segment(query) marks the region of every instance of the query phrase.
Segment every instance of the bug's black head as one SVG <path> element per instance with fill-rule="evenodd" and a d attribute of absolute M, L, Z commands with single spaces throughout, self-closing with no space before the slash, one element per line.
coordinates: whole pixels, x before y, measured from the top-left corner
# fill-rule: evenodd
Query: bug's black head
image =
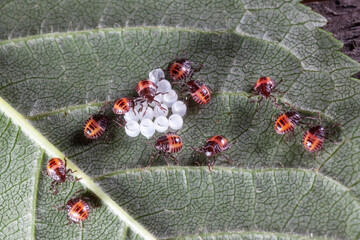
<path fill-rule="evenodd" d="M 298 125 L 299 121 L 300 123 L 301 118 L 300 114 L 298 112 L 294 111 L 289 111 L 291 112 L 287 112 L 285 113 L 288 118 L 290 119 L 293 124 Z"/>
<path fill-rule="evenodd" d="M 56 181 L 61 182 L 65 182 L 66 180 L 66 172 L 60 172 L 62 173 L 58 174 L 58 180 Z"/>
<path fill-rule="evenodd" d="M 325 137 L 325 128 L 322 126 L 319 125 L 315 126 L 309 129 L 309 132 L 313 134 L 318 137 L 323 138 Z"/>
<path fill-rule="evenodd" d="M 108 118 L 102 114 L 97 114 L 93 116 L 93 118 L 98 124 L 104 128 L 106 128 L 108 124 Z"/>
<path fill-rule="evenodd" d="M 192 93 L 196 92 L 198 89 L 204 85 L 204 83 L 198 80 L 192 80 L 187 82 L 186 83 L 186 84 L 188 87 L 189 92 Z"/>
<path fill-rule="evenodd" d="M 144 97 L 149 104 L 153 102 L 154 100 L 154 98 L 155 96 L 151 94 L 146 94 Z"/>
<path fill-rule="evenodd" d="M 189 65 L 190 63 L 190 61 L 184 58 L 179 58 L 181 59 L 177 59 L 173 62 L 178 63 L 184 65 Z"/>
<path fill-rule="evenodd" d="M 163 151 L 163 146 L 162 142 L 157 141 L 154 146 L 156 150 Z"/>

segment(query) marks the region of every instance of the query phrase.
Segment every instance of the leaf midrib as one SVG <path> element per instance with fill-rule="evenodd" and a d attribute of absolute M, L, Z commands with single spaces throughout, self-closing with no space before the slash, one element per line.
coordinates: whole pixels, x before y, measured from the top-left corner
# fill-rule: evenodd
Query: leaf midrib
<path fill-rule="evenodd" d="M 310 238 L 314 240 L 333 240 L 334 238 L 311 237 L 310 237 L 306 235 L 292 234 L 290 234 L 273 232 L 261 231 L 240 231 L 238 232 L 227 232 L 207 233 L 199 234 L 195 235 L 191 235 L 183 236 L 175 238 L 166 238 L 163 240 L 168 240 L 173 239 L 182 240 L 189 239 L 197 237 L 201 239 L 203 238 L 201 237 L 210 237 L 228 235 L 245 236 L 249 235 L 249 234 L 269 236 L 283 237 L 286 239 L 291 239 L 295 237 L 297 239 L 310 239 Z"/>
<path fill-rule="evenodd" d="M 95 183 L 92 179 L 88 176 L 72 162 L 69 159 L 68 163 L 68 167 L 76 171 L 74 175 L 79 178 L 83 178 L 79 182 L 86 187 L 91 191 L 101 200 L 129 227 L 137 234 L 141 236 L 145 239 L 153 240 L 157 239 L 134 219 L 128 214 L 99 187 Z M 65 155 L 63 154 L 42 135 L 18 112 L 7 103 L 4 99 L 0 97 L 0 109 L 14 124 L 19 126 L 24 134 L 37 144 L 40 148 L 51 156 L 55 156 L 64 159 Z M 34 192 L 34 198 L 33 207 L 37 202 L 37 188 L 41 170 L 41 167 L 38 166 L 43 161 L 37 161 L 38 170 L 35 176 L 35 181 Z M 36 206 L 32 212 L 32 216 L 35 221 L 36 215 Z M 32 228 L 32 232 L 36 232 L 34 228 Z"/>

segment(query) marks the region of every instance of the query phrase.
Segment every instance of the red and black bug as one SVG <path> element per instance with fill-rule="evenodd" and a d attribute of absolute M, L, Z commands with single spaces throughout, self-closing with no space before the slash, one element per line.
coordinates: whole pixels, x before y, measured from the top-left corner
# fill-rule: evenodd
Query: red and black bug
<path fill-rule="evenodd" d="M 116 114 L 121 115 L 126 113 L 130 111 L 130 109 L 133 109 L 134 111 L 134 100 L 130 98 L 119 98 L 115 100 L 113 107 L 113 112 Z"/>
<path fill-rule="evenodd" d="M 64 205 L 55 206 L 56 208 L 59 207 L 63 207 L 57 210 L 64 211 L 67 213 L 67 217 L 68 223 L 65 225 L 69 225 L 71 223 L 75 223 L 79 225 L 79 227 L 81 227 L 80 223 L 85 220 L 89 217 L 90 209 L 89 205 L 86 201 L 79 197 L 74 197 L 76 198 L 72 198 Z"/>
<path fill-rule="evenodd" d="M 185 82 L 174 82 L 174 84 L 180 84 L 185 85 L 188 87 L 188 91 L 196 103 L 200 104 L 204 105 L 209 103 L 211 98 L 211 93 L 215 91 L 210 88 L 210 87 L 206 85 L 202 82 L 198 80 L 190 80 L 190 81 L 183 83 Z"/>
<path fill-rule="evenodd" d="M 100 137 L 106 130 L 108 125 L 108 118 L 101 113 L 99 113 L 91 116 L 87 119 L 84 125 L 84 127 L 83 129 L 85 137 L 89 139 L 96 139 Z"/>
<path fill-rule="evenodd" d="M 65 159 L 65 163 L 59 158 L 51 158 L 48 162 L 47 166 L 47 170 L 45 174 L 49 176 L 53 181 L 51 185 L 50 191 L 54 189 L 55 187 L 55 193 L 54 191 L 53 195 L 57 195 L 58 191 L 58 186 L 60 185 L 68 179 L 70 181 L 76 181 L 80 180 L 79 178 L 75 178 L 69 174 L 72 173 L 76 172 L 70 169 L 66 169 L 67 165 L 66 157 Z"/>
<path fill-rule="evenodd" d="M 330 140 L 328 141 L 334 142 L 326 137 L 327 134 L 331 134 L 333 132 L 326 132 L 326 128 L 322 126 L 321 125 L 321 121 L 320 114 L 318 114 L 318 117 L 320 125 L 319 125 L 312 127 L 305 132 L 303 138 L 303 144 L 306 150 L 310 152 L 317 152 L 321 150 L 323 146 L 324 142 L 325 139 Z M 327 129 L 332 128 L 336 126 L 340 126 L 340 124 L 333 124 L 335 125 L 328 126 Z"/>
<path fill-rule="evenodd" d="M 316 127 L 311 127 L 310 129 L 306 131 L 303 137 L 303 143 L 306 150 L 310 152 L 315 152 L 320 151 L 323 145 L 325 137 L 325 128 L 321 126 L 314 126 Z"/>
<path fill-rule="evenodd" d="M 183 142 L 180 136 L 175 133 L 170 132 L 165 135 L 161 136 L 156 139 L 155 146 L 154 146 L 156 150 L 154 152 L 150 159 L 150 161 L 149 165 L 150 167 L 155 156 L 157 157 L 161 154 L 163 155 L 168 165 L 170 165 L 166 155 L 168 155 L 174 159 L 176 163 L 178 163 L 176 158 L 172 155 L 172 153 L 176 153 L 180 151 L 181 150 L 183 146 Z"/>
<path fill-rule="evenodd" d="M 225 157 L 228 161 L 233 162 L 229 158 L 222 153 L 226 150 L 231 148 L 232 146 L 233 145 L 229 144 L 228 140 L 222 136 L 218 135 L 210 138 L 206 141 L 205 145 L 197 149 L 193 147 L 189 147 L 192 149 L 200 153 L 205 153 L 206 157 L 210 159 L 208 165 L 210 173 L 211 171 L 211 167 L 213 168 L 214 165 L 216 160 L 216 155 L 221 155 Z M 212 157 L 212 161 L 210 160 Z"/>
<path fill-rule="evenodd" d="M 207 104 L 210 102 L 211 96 L 211 92 L 214 92 L 210 87 L 206 85 L 202 82 L 198 80 L 190 80 L 192 81 L 188 81 L 186 84 L 188 87 L 188 89 L 195 102 L 202 105 Z"/>
<path fill-rule="evenodd" d="M 104 115 L 106 110 L 107 103 L 105 103 L 105 104 L 98 113 L 92 115 L 86 120 L 83 128 L 84 136 L 89 139 L 97 139 L 104 134 L 104 133 L 107 129 L 111 123 L 115 123 L 121 127 L 124 127 L 121 123 L 115 120 L 111 120 L 107 117 Z"/>
<path fill-rule="evenodd" d="M 200 71 L 201 69 L 201 67 L 197 69 L 196 69 L 191 66 L 195 63 L 193 63 L 188 60 L 184 58 L 180 58 L 182 59 L 175 59 L 174 61 L 170 62 L 166 71 L 167 71 L 169 75 L 171 80 L 178 81 L 183 80 L 187 78 L 191 79 L 191 77 L 194 71 Z M 201 66 L 203 65 L 199 64 L 197 64 Z"/>
<path fill-rule="evenodd" d="M 275 88 L 282 82 L 282 80 L 277 84 L 275 84 L 275 81 L 269 77 L 264 76 L 259 78 L 253 86 L 254 90 L 252 93 L 253 94 L 247 98 L 250 98 L 256 96 L 260 96 L 259 100 L 253 101 L 250 102 L 257 102 L 258 104 L 258 110 L 260 106 L 260 102 L 264 99 L 270 99 L 277 107 L 281 107 L 280 106 L 276 101 L 276 97 L 271 94 L 275 92 L 283 93 L 279 91 Z"/>
<path fill-rule="evenodd" d="M 147 105 L 143 115 L 145 115 L 145 114 L 149 104 L 150 104 L 153 102 L 157 105 L 164 111 L 166 111 L 166 109 L 161 106 L 160 102 L 154 99 L 156 95 L 160 94 L 161 93 L 157 93 L 157 90 L 158 86 L 154 83 L 149 80 L 141 80 L 136 86 L 135 91 L 139 94 L 140 98 L 139 99 L 135 99 L 135 101 L 139 101 L 141 105 L 145 101 L 148 105 Z"/>
<path fill-rule="evenodd" d="M 300 114 L 298 112 L 294 111 L 289 111 L 281 114 L 278 117 L 275 121 L 275 125 L 274 125 L 276 133 L 279 134 L 285 134 L 290 132 L 294 132 L 294 130 L 295 126 L 299 125 L 301 118 Z"/>

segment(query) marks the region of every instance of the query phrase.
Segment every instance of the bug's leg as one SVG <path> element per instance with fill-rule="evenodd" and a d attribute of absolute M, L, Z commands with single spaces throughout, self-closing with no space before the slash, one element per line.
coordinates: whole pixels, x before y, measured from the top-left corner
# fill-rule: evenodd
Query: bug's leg
<path fill-rule="evenodd" d="M 178 133 L 180 129 L 179 129 L 174 132 L 173 133 L 177 134 Z M 167 134 L 169 134 L 168 132 Z"/>
<path fill-rule="evenodd" d="M 333 129 L 332 131 L 326 132 L 326 134 L 331 135 L 335 133 L 336 133 L 336 129 L 335 131 L 334 128 L 341 126 L 343 125 L 340 124 L 334 124 L 327 126 L 326 129 Z"/>
<path fill-rule="evenodd" d="M 326 136 L 324 138 L 334 144 L 340 144 L 331 139 Z M 327 132 L 326 135 L 332 135 L 337 131 L 329 131 L 331 132 Z"/>
<path fill-rule="evenodd" d="M 284 102 L 282 103 L 288 106 L 292 109 L 296 111 L 296 108 L 288 103 L 286 102 Z M 283 109 L 283 111 L 284 111 L 284 110 Z"/>
<path fill-rule="evenodd" d="M 191 81 L 193 74 L 195 70 L 193 68 L 189 73 L 188 77 L 189 81 Z M 184 79 L 184 82 L 186 82 L 186 76 Z"/>
<path fill-rule="evenodd" d="M 275 83 L 273 90 L 273 91 L 276 90 L 277 92 L 276 88 L 280 85 L 281 85 L 281 84 L 283 81 L 282 77 L 281 80 L 277 83 Z"/>
<path fill-rule="evenodd" d="M 52 180 L 51 186 L 49 190 L 50 191 L 54 189 L 54 184 L 56 183 L 55 179 L 53 182 Z"/>
<path fill-rule="evenodd" d="M 195 151 L 197 152 L 192 155 L 193 157 L 198 156 L 201 154 L 202 154 L 203 150 L 202 147 L 198 149 L 195 148 L 191 146 L 188 147 Z M 201 166 L 199 162 L 198 161 L 194 162 L 199 166 Z"/>
<path fill-rule="evenodd" d="M 144 117 L 148 108 L 149 104 L 147 104 L 146 108 L 143 114 L 143 118 Z"/>
<path fill-rule="evenodd" d="M 193 73 L 194 72 L 199 72 L 203 67 L 204 69 L 205 65 L 197 62 L 190 62 L 191 65 L 199 65 L 199 68 L 192 68 Z"/>
<path fill-rule="evenodd" d="M 72 194 L 71 198 L 74 198 L 74 196 L 79 195 L 80 192 L 87 192 L 83 189 L 80 189 L 77 191 L 73 194 Z"/>
<path fill-rule="evenodd" d="M 67 163 L 68 159 L 67 156 L 64 156 L 64 158 L 65 165 L 64 165 L 66 169 L 67 167 Z"/>
<path fill-rule="evenodd" d="M 286 144 L 290 142 L 290 139 L 295 137 L 295 129 L 292 129 L 291 132 L 291 134 L 286 134 Z"/>
<path fill-rule="evenodd" d="M 194 67 L 193 72 L 198 72 L 202 70 L 205 66 L 204 64 L 192 62 L 193 64 L 197 64 L 201 66 L 199 68 L 195 68 Z"/>
<path fill-rule="evenodd" d="M 69 168 L 69 169 L 66 170 L 66 174 L 68 174 L 69 172 L 73 173 L 78 171 L 75 170 L 74 172 L 73 170 Z M 65 168 L 67 168 L 67 162 L 68 158 L 66 156 L 64 157 L 65 163 Z"/>
<path fill-rule="evenodd" d="M 209 157 L 208 162 L 208 167 L 210 174 L 211 172 L 211 159 Z"/>
<path fill-rule="evenodd" d="M 282 92 L 277 89 L 281 84 L 284 79 L 279 79 L 281 80 L 277 83 L 275 83 L 275 85 L 272 90 L 272 92 L 276 92 L 281 94 L 285 94 L 287 92 Z"/>
<path fill-rule="evenodd" d="M 206 85 L 206 87 L 211 91 L 209 92 L 213 93 L 217 92 L 217 90 L 213 90 L 210 86 Z"/>
<path fill-rule="evenodd" d="M 120 123 L 120 122 L 116 120 L 112 120 L 112 122 L 118 125 L 119 127 L 124 128 L 126 127 Z"/>
<path fill-rule="evenodd" d="M 136 115 L 135 108 L 135 103 L 133 102 L 131 107 L 134 114 L 135 115 Z"/>
<path fill-rule="evenodd" d="M 68 223 L 65 225 L 67 226 L 73 222 L 69 219 L 68 215 L 67 218 Z"/>
<path fill-rule="evenodd" d="M 212 171 L 213 170 L 216 159 L 215 154 L 213 157 L 212 167 Z"/>
<path fill-rule="evenodd" d="M 259 93 L 255 92 L 251 92 L 251 94 L 252 95 L 248 96 L 248 100 L 249 99 L 251 98 L 259 95 Z M 256 101 L 254 100 L 252 101 L 250 102 L 252 103 Z"/>
<path fill-rule="evenodd" d="M 81 223 L 83 222 L 77 222 L 78 226 L 81 228 L 82 228 L 82 224 Z"/>
<path fill-rule="evenodd" d="M 269 99 L 273 102 L 276 107 L 281 109 L 281 105 L 276 102 L 276 97 L 272 95 L 269 95 Z"/>
<path fill-rule="evenodd" d="M 62 204 L 61 205 L 57 205 L 53 206 L 53 208 L 57 208 L 62 207 L 62 210 L 61 208 L 56 210 L 61 211 L 65 211 L 64 206 L 66 205 Z"/>
<path fill-rule="evenodd" d="M 73 176 L 69 174 L 68 176 L 67 174 L 67 179 L 70 181 L 78 181 L 82 179 L 83 178 L 78 178 Z M 76 169 L 75 171 L 71 171 L 72 173 L 76 172 Z"/>
<path fill-rule="evenodd" d="M 53 195 L 57 195 L 59 191 L 58 192 L 58 187 L 60 183 L 58 182 L 56 182 L 55 185 L 55 193 L 54 191 Z"/>
<path fill-rule="evenodd" d="M 161 106 L 161 103 L 156 100 L 154 100 L 155 104 L 159 106 L 162 111 L 164 112 L 167 110 L 165 108 Z M 146 112 L 146 111 L 145 110 L 145 112 Z"/>
<path fill-rule="evenodd" d="M 54 191 L 53 195 L 57 195 L 59 191 L 58 189 L 59 183 L 57 183 L 55 187 L 55 193 Z"/>
<path fill-rule="evenodd" d="M 176 157 L 174 157 L 170 152 L 169 156 L 174 159 L 175 162 L 178 166 L 179 164 L 179 163 Z"/>
<path fill-rule="evenodd" d="M 174 84 L 186 85 L 186 82 L 181 82 L 175 81 L 171 83 Z"/>
<path fill-rule="evenodd" d="M 334 144 L 339 144 L 334 141 L 326 137 L 324 138 Z"/>
<path fill-rule="evenodd" d="M 192 146 L 189 146 L 189 148 L 191 148 L 193 150 L 201 153 L 201 150 L 196 148 Z"/>
<path fill-rule="evenodd" d="M 76 170 L 74 170 L 73 172 L 73 170 L 69 168 L 69 170 L 68 168 L 66 173 L 74 173 L 78 171 Z"/>
<path fill-rule="evenodd" d="M 159 156 L 161 152 L 159 151 L 154 151 L 154 152 L 151 157 L 150 160 L 149 164 L 148 165 L 149 168 L 152 164 L 153 162 L 154 157 L 155 159 L 155 154 L 157 158 Z"/>
<path fill-rule="evenodd" d="M 227 149 L 229 149 L 233 147 L 238 141 L 238 139 L 235 139 L 232 143 L 228 145 Z"/>
<path fill-rule="evenodd" d="M 287 146 L 289 142 L 291 136 L 289 134 L 285 134 L 284 138 L 285 136 L 285 141 L 284 141 Z M 294 134 L 293 135 L 294 137 Z"/>
<path fill-rule="evenodd" d="M 146 102 L 145 101 L 143 98 L 139 97 L 135 99 L 134 102 L 134 108 L 137 103 L 141 104 L 141 107 L 140 107 L 138 112 L 140 113 L 141 112 L 143 107 L 142 103 Z"/>
<path fill-rule="evenodd" d="M 232 163 L 235 162 L 224 154 L 223 153 L 219 153 L 219 155 L 223 156 L 229 163 Z"/>
<path fill-rule="evenodd" d="M 257 103 L 258 106 L 257 107 L 256 114 L 261 108 L 261 104 L 260 106 L 261 101 L 265 98 L 261 97 L 260 99 L 256 101 L 257 100 L 250 101 L 250 103 L 258 102 Z"/>
<path fill-rule="evenodd" d="M 280 91 L 276 89 L 275 88 L 272 92 L 281 94 L 285 94 L 287 92 Z"/>
<path fill-rule="evenodd" d="M 170 164 L 166 156 L 166 152 L 163 152 L 163 156 L 167 163 L 168 167 L 170 167 Z"/>
<path fill-rule="evenodd" d="M 195 155 L 199 155 L 203 152 L 202 148 L 197 149 L 191 146 L 188 147 L 195 151 L 198 153 L 194 154 L 193 153 L 193 158 Z"/>
<path fill-rule="evenodd" d="M 315 120 L 319 119 L 315 117 L 311 117 L 307 116 L 308 117 L 302 117 L 305 119 L 311 119 Z"/>
<path fill-rule="evenodd" d="M 117 117 L 116 120 L 112 120 L 115 121 L 116 121 L 117 124 L 121 126 L 123 126 L 121 125 L 125 126 L 127 122 L 126 120 L 121 118 L 121 115 Z M 134 114 L 135 115 L 136 115 L 135 111 L 133 108 Z"/>
<path fill-rule="evenodd" d="M 107 105 L 107 104 L 106 100 L 103 106 L 102 106 L 99 112 L 99 114 L 105 114 Z"/>

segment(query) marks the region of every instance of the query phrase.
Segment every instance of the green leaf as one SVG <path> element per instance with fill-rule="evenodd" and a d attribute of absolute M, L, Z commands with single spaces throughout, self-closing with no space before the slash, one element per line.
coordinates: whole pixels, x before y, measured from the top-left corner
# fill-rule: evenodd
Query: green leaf
<path fill-rule="evenodd" d="M 75 239 L 163 238 L 260 239 L 301 239 L 313 236 L 323 239 L 359 239 L 360 156 L 359 143 L 360 130 L 359 80 L 350 77 L 360 70 L 359 64 L 336 51 L 343 45 L 328 33 L 317 28 L 325 24 L 325 19 L 294 1 L 179 1 L 123 1 L 96 3 L 91 1 L 31 2 L 12 0 L 0 4 L 0 58 L 1 165 L 1 206 L 0 238 Z M 149 71 L 156 67 L 165 68 L 174 57 L 182 55 L 183 49 L 188 58 L 206 66 L 193 77 L 201 79 L 216 90 L 209 105 L 199 106 L 191 102 L 183 130 L 179 132 L 186 146 L 177 156 L 181 166 L 167 168 L 162 158 L 157 159 L 151 168 L 145 168 L 154 149 L 143 137 L 129 138 L 122 129 L 110 128 L 108 137 L 93 141 L 84 141 L 82 126 L 89 115 L 98 111 L 105 101 L 111 101 L 121 96 L 135 96 L 134 87 L 139 80 L 147 78 Z M 273 132 L 273 121 L 280 111 L 268 101 L 263 101 L 261 110 L 248 100 L 253 83 L 262 75 L 270 76 L 277 82 L 284 79 L 278 89 L 285 92 L 279 99 L 296 107 L 301 114 L 316 117 L 319 111 L 325 124 L 341 123 L 334 143 L 325 140 L 324 149 L 316 156 L 305 151 L 301 144 L 302 132 L 298 129 L 289 141 Z M 92 210 L 82 229 L 75 225 L 65 227 L 66 219 L 65 213 L 56 211 L 52 206 L 64 204 L 83 184 L 103 202 L 100 207 Z M 204 157 L 194 157 L 190 146 L 199 147 L 208 137 L 219 134 L 238 141 L 227 153 L 234 162 L 229 163 L 219 156 L 213 173 L 209 173 Z M 82 181 L 65 183 L 56 198 L 48 191 L 51 181 L 41 173 L 49 157 L 64 157 L 70 158 L 69 166 Z M 203 163 L 205 167 L 193 167 Z"/>

